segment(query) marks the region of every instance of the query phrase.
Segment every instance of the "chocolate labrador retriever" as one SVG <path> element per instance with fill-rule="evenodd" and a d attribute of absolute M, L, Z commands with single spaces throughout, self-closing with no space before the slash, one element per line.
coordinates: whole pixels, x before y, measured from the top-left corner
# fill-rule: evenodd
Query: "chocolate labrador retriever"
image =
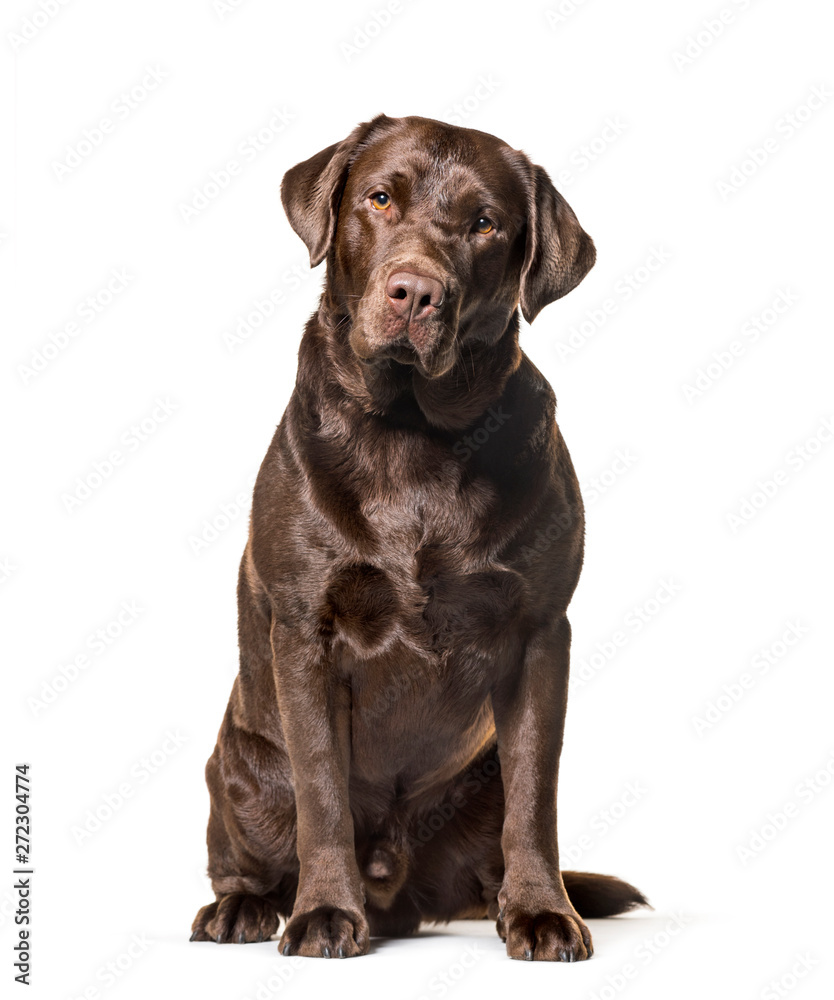
<path fill-rule="evenodd" d="M 301 342 L 296 387 L 258 475 L 238 588 L 240 669 L 206 775 L 211 798 L 208 870 L 216 897 L 194 919 L 192 940 L 241 943 L 265 940 L 288 918 L 279 945 L 282 954 L 346 958 L 367 953 L 371 935 L 404 935 L 427 922 L 490 917 L 513 959 L 572 961 L 591 957 L 591 936 L 582 918 L 617 914 L 646 903 L 639 891 L 617 878 L 559 870 L 555 795 L 568 687 L 570 628 L 566 615 L 583 559 L 583 505 L 569 454 L 556 425 L 554 391 L 519 347 L 519 307 L 527 321 L 579 284 L 595 261 L 594 245 L 543 169 L 492 135 L 417 117 L 394 119 L 380 115 L 285 174 L 281 195 L 290 223 L 309 250 L 312 267 L 327 259 L 325 290 Z"/>

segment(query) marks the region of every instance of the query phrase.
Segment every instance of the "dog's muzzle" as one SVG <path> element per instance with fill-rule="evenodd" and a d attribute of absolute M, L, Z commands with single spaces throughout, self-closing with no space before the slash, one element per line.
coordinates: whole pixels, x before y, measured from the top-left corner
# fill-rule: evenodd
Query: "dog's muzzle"
<path fill-rule="evenodd" d="M 361 359 L 369 364 L 390 360 L 413 365 L 426 377 L 436 377 L 448 371 L 457 359 L 454 345 L 458 311 L 449 287 L 439 277 L 405 266 L 394 267 L 384 279 L 376 284 L 375 292 L 366 293 L 359 305 L 350 339 L 352 348 Z"/>

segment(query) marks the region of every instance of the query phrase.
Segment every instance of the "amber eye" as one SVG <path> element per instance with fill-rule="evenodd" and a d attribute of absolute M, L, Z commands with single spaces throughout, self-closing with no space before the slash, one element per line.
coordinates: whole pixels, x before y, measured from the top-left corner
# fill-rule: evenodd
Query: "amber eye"
<path fill-rule="evenodd" d="M 383 192 L 377 192 L 370 196 L 371 203 L 374 208 L 380 210 L 384 210 L 390 207 L 391 201 L 389 195 Z"/>
<path fill-rule="evenodd" d="M 494 226 L 491 220 L 485 217 L 483 217 L 478 219 L 475 225 L 475 230 L 478 234 L 485 235 L 494 230 Z"/>

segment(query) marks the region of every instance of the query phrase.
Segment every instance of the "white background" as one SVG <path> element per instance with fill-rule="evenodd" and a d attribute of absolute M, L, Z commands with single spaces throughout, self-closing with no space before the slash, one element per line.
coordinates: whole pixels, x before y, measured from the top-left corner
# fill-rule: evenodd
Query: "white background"
<path fill-rule="evenodd" d="M 3 5 L 0 217 L 4 359 L 0 376 L 4 453 L 0 546 L 4 660 L 0 968 L 4 993 L 23 989 L 12 982 L 13 764 L 32 763 L 35 881 L 31 996 L 48 998 L 186 996 L 229 998 L 285 996 L 478 996 L 511 989 L 564 998 L 830 996 L 832 757 L 830 654 L 832 442 L 831 341 L 832 16 L 823 2 L 631 2 L 472 4 L 411 0 L 383 17 L 384 2 L 288 4 L 70 0 L 49 18 L 30 0 Z M 489 922 L 428 929 L 415 940 L 376 943 L 370 957 L 346 963 L 280 959 L 274 942 L 242 947 L 187 944 L 194 912 L 212 898 L 204 870 L 208 798 L 202 777 L 236 669 L 236 566 L 245 541 L 250 484 L 292 389 L 298 340 L 322 283 L 280 210 L 281 174 L 379 111 L 454 120 L 501 136 L 547 168 L 596 242 L 599 262 L 583 284 L 522 332 L 523 345 L 557 390 L 560 421 L 588 499 L 588 559 L 572 609 L 575 681 L 562 766 L 560 841 L 577 868 L 619 874 L 645 890 L 656 910 L 593 924 L 595 958 L 574 966 L 511 963 Z M 118 447 L 124 461 L 70 511 L 66 499 Z M 289 122 L 251 157 L 239 150 L 277 111 Z M 122 787 L 130 794 L 96 831 L 85 830 L 91 815 Z M 210 184 L 231 158 L 242 168 L 221 191 Z M 230 346 L 228 335 L 249 314 L 251 336 Z M 97 653 L 88 638 L 107 625 L 115 636 Z M 277 288 L 285 297 L 264 321 L 262 301 Z M 106 116 L 114 125 L 95 147 L 87 139 Z M 118 294 L 106 291 L 114 269 L 128 273 Z M 119 95 L 136 87 L 142 100 L 129 110 Z M 146 440 L 139 445 L 129 428 L 146 420 Z M 198 189 L 206 206 L 184 219 Z M 221 529 L 198 552 L 209 521 Z M 800 640 L 779 644 L 792 626 Z"/>

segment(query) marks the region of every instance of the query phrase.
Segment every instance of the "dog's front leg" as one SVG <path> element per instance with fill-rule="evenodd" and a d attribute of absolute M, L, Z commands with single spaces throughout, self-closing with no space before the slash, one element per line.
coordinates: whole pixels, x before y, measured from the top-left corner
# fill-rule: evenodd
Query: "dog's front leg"
<path fill-rule="evenodd" d="M 566 618 L 559 619 L 551 628 L 530 638 L 521 668 L 505 677 L 492 695 L 505 797 L 505 815 L 502 838 L 506 874 L 499 895 L 498 930 L 512 959 L 571 961 L 589 958 L 592 953 L 591 935 L 568 899 L 561 875 L 558 856 L 556 799 L 558 767 L 563 735 L 568 686 L 570 627 Z"/>
<path fill-rule="evenodd" d="M 348 788 L 350 756 L 350 689 L 336 677 L 322 644 L 278 622 L 272 628 L 273 665 L 280 715 L 291 764 L 297 811 L 297 850 L 300 866 L 298 890 L 292 915 L 278 945 L 283 954 L 331 958 L 351 957 L 368 952 L 369 930 L 364 911 L 363 890 L 355 856 L 354 835 Z"/>

